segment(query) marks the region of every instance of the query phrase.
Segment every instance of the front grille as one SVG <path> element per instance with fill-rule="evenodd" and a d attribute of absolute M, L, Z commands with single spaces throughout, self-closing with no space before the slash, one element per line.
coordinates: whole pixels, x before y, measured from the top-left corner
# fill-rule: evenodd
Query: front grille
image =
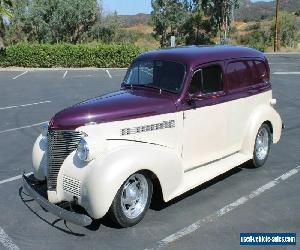
<path fill-rule="evenodd" d="M 57 185 L 57 179 L 60 168 L 63 162 L 67 157 L 70 153 L 76 150 L 78 144 L 83 135 L 81 132 L 73 131 L 54 131 L 48 130 L 48 149 L 47 153 L 48 167 L 48 173 L 47 180 L 48 190 L 55 190 Z"/>
<path fill-rule="evenodd" d="M 81 182 L 78 180 L 64 175 L 63 178 L 63 189 L 64 191 L 76 196 L 76 197 L 80 197 L 81 195 Z"/>

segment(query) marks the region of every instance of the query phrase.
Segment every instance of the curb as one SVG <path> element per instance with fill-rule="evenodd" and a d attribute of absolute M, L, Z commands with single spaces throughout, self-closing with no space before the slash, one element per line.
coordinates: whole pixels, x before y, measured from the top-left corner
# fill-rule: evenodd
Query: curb
<path fill-rule="evenodd" d="M 300 52 L 267 52 L 263 54 L 270 55 L 300 55 Z"/>
<path fill-rule="evenodd" d="M 103 71 L 108 70 L 127 70 L 127 68 L 100 68 L 92 67 L 74 68 L 34 68 L 16 67 L 11 67 L 1 68 L 0 66 L 0 72 L 11 71 L 67 71 L 65 70 L 72 71 L 85 71 L 92 70 L 94 71 L 99 70 Z"/>

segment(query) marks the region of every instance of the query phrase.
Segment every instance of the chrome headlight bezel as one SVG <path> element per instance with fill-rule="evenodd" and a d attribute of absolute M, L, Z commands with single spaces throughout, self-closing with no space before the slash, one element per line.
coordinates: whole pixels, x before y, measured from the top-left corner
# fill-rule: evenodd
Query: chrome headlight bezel
<path fill-rule="evenodd" d="M 43 138 L 47 137 L 48 135 L 48 123 L 44 123 L 42 126 L 42 133 L 41 134 Z"/>
<path fill-rule="evenodd" d="M 76 155 L 81 161 L 88 162 L 89 160 L 90 151 L 87 141 L 83 138 L 82 137 L 77 147 L 76 151 Z"/>

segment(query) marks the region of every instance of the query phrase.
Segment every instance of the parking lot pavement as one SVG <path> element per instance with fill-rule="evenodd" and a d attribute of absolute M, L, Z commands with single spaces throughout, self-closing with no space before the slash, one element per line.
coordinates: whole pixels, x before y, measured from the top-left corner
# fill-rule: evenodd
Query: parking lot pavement
<path fill-rule="evenodd" d="M 31 152 L 32 146 L 41 129 L 40 123 L 48 120 L 53 114 L 67 106 L 92 97 L 118 89 L 125 73 L 123 69 L 95 70 L 75 70 L 29 71 L 24 74 L 25 70 L 0 72 L 0 210 L 0 249 L 156 249 L 165 238 L 169 239 L 168 243 L 163 245 L 163 249 L 239 249 L 239 233 L 244 232 L 296 232 L 299 240 L 300 228 L 299 203 L 300 171 L 296 170 L 300 163 L 300 111 L 300 75 L 292 74 L 288 72 L 300 72 L 300 55 L 268 55 L 271 68 L 274 97 L 278 99 L 277 108 L 286 124 L 286 128 L 278 145 L 273 145 L 270 156 L 265 166 L 259 169 L 249 169 L 243 165 L 212 181 L 166 204 L 153 205 L 141 223 L 131 228 L 117 230 L 105 221 L 96 221 L 91 227 L 85 228 L 61 221 L 55 222 L 56 218 L 45 211 L 22 192 L 20 180 L 17 176 L 24 172 L 31 172 Z M 267 183 L 272 183 L 280 176 L 294 170 L 292 175 L 273 186 Z M 259 196 L 246 200 L 240 199 L 265 186 Z M 184 229 L 200 221 L 205 221 L 189 232 Z M 171 237 L 182 231 L 186 232 L 183 237 Z"/>

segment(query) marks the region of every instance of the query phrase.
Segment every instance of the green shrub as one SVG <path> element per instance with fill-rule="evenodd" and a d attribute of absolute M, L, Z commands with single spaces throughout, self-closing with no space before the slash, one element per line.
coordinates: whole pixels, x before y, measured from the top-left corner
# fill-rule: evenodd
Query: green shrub
<path fill-rule="evenodd" d="M 272 46 L 273 42 L 272 37 L 272 31 L 261 27 L 260 26 L 259 24 L 255 24 L 251 26 L 251 32 L 248 33 L 244 35 L 238 37 L 237 41 L 238 43 L 239 44 L 254 48 L 263 52 L 268 48 L 266 47 Z"/>
<path fill-rule="evenodd" d="M 54 67 L 127 67 L 135 57 L 147 49 L 137 47 L 132 45 L 106 45 L 100 44 L 92 45 L 86 44 L 82 45 L 60 44 L 51 45 L 49 44 L 31 44 L 23 43 L 7 47 L 6 51 L 0 54 L 0 67 L 16 66 L 25 67 L 43 67 L 47 68 Z"/>

